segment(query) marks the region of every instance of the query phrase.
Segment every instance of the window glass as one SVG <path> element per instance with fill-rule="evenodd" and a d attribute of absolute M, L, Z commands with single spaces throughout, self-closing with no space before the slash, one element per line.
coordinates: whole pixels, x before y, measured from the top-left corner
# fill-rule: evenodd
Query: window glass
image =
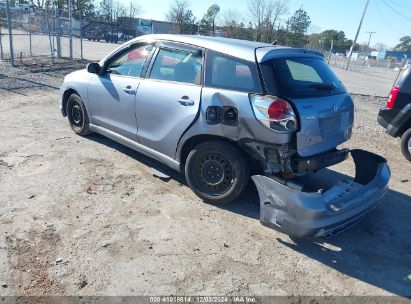
<path fill-rule="evenodd" d="M 407 90 L 410 90 L 411 86 L 411 66 L 408 66 L 408 67 L 400 72 L 400 76 L 398 78 L 396 85 L 402 87 L 407 87 Z"/>
<path fill-rule="evenodd" d="M 149 55 L 153 48 L 153 45 L 145 45 L 133 49 L 120 57 L 111 63 L 108 68 L 108 72 L 112 74 L 119 75 L 124 75 L 136 77 L 140 77 L 143 67 Z"/>
<path fill-rule="evenodd" d="M 282 58 L 270 60 L 261 64 L 263 77 L 265 83 L 269 94 L 293 98 L 316 97 L 327 96 L 345 93 L 346 91 L 345 87 L 323 60 L 319 58 L 303 57 L 297 57 L 293 58 Z"/>
<path fill-rule="evenodd" d="M 207 65 L 206 84 L 210 86 L 250 92 L 257 92 L 261 91 L 259 83 L 257 71 L 255 65 L 237 58 L 220 54 L 210 51 L 207 58 Z"/>
<path fill-rule="evenodd" d="M 302 81 L 306 81 L 318 83 L 322 83 L 322 79 L 321 78 L 315 69 L 309 65 L 292 60 L 286 60 L 286 63 L 293 79 L 293 80 Z"/>
<path fill-rule="evenodd" d="M 182 50 L 160 49 L 155 61 L 149 78 L 195 84 L 201 84 L 201 76 L 202 58 L 201 54 L 183 51 Z"/>

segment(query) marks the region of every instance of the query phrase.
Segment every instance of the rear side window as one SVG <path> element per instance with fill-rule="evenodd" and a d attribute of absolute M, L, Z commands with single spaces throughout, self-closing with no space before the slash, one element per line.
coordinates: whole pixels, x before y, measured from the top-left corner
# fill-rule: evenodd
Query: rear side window
<path fill-rule="evenodd" d="M 181 50 L 171 49 L 160 49 L 151 71 L 150 78 L 155 79 L 196 84 L 201 84 L 202 57 L 200 53 L 194 53 Z"/>
<path fill-rule="evenodd" d="M 292 98 L 317 97 L 334 95 L 347 92 L 345 87 L 323 60 L 318 58 L 299 57 L 293 58 L 281 58 L 268 61 L 261 64 L 261 69 L 266 87 L 269 94 L 277 95 Z"/>
<path fill-rule="evenodd" d="M 206 85 L 211 87 L 242 91 L 258 93 L 261 92 L 261 88 L 256 65 L 253 63 L 236 58 L 211 51 L 208 51 L 207 56 Z"/>

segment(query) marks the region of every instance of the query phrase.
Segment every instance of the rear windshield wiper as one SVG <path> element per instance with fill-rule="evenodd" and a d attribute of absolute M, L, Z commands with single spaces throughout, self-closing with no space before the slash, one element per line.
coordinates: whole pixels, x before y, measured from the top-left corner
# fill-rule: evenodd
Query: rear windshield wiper
<path fill-rule="evenodd" d="M 330 91 L 336 88 L 335 84 L 333 83 L 316 83 L 318 84 L 313 84 L 308 86 L 308 87 L 313 88 L 319 90 Z"/>

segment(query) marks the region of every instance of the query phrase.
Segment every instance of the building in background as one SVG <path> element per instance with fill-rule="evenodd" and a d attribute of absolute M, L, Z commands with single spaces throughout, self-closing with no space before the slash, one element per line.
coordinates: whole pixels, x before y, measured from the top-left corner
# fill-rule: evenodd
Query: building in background
<path fill-rule="evenodd" d="M 156 34 L 169 34 L 174 33 L 176 26 L 176 25 L 171 22 L 165 21 L 161 21 L 149 19 L 146 19 L 138 18 L 137 27 L 137 35 Z"/>

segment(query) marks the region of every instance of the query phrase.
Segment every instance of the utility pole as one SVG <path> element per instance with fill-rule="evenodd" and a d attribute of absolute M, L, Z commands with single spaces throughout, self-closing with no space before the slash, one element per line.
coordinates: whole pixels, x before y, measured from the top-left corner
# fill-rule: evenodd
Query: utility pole
<path fill-rule="evenodd" d="M 360 21 L 356 34 L 355 38 L 349 52 L 347 62 L 345 69 L 346 70 L 348 70 L 349 65 L 352 55 L 353 50 L 357 41 L 361 28 L 366 12 L 369 4 L 370 0 L 366 0 L 366 4 Z"/>
<path fill-rule="evenodd" d="M 369 34 L 368 47 L 369 48 L 372 35 L 376 33 L 377 32 L 371 31 L 366 31 L 368 32 L 365 32 Z"/>

